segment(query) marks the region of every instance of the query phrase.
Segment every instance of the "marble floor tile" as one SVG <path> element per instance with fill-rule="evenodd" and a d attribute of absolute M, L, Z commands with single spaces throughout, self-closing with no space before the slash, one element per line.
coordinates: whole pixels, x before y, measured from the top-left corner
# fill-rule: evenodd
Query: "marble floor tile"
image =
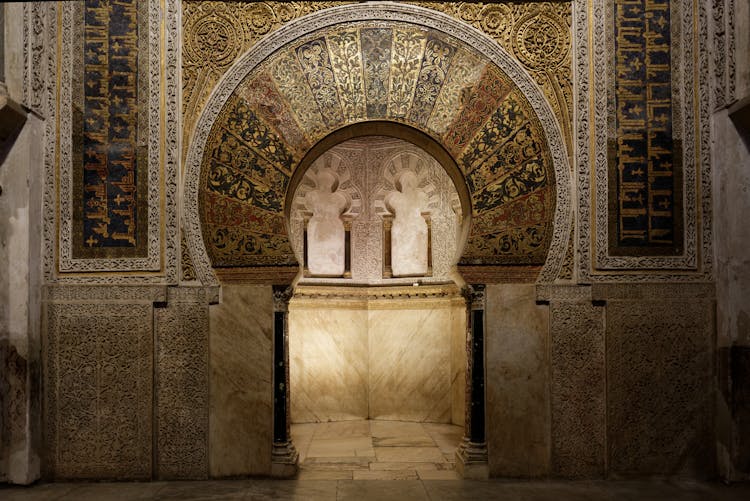
<path fill-rule="evenodd" d="M 359 501 L 408 500 L 420 501 L 429 499 L 421 481 L 415 480 L 384 480 L 356 481 L 339 481 L 338 486 L 338 495 L 337 499 L 340 501 Z"/>
<path fill-rule="evenodd" d="M 312 437 L 316 430 L 320 427 L 320 423 L 294 423 L 290 425 L 290 429 L 292 436 L 308 436 Z"/>
<path fill-rule="evenodd" d="M 316 470 L 302 469 L 297 476 L 297 480 L 350 480 L 352 479 L 352 470 Z"/>
<path fill-rule="evenodd" d="M 360 481 L 352 478 L 358 472 L 326 471 L 302 471 L 300 478 L 293 480 L 254 479 L 164 482 L 44 483 L 26 487 L 0 485 L 0 500 L 7 501 L 85 500 L 110 501 L 149 499 L 221 500 L 228 499 L 263 500 L 278 499 L 319 500 L 323 501 L 344 500 L 360 501 L 377 500 L 395 501 L 406 500 L 445 500 L 574 501 L 585 500 L 608 501 L 630 500 L 709 501 L 745 501 L 750 499 L 750 483 L 727 485 L 683 480 L 571 481 L 519 481 L 497 480 L 484 481 L 454 480 L 431 480 L 426 477 L 447 476 L 451 471 L 420 468 L 359 472 Z M 395 478 L 410 478 L 415 471 L 420 480 L 382 480 L 372 479 L 385 475 Z"/>
<path fill-rule="evenodd" d="M 327 470 L 354 470 L 356 469 L 367 470 L 372 461 L 376 461 L 374 457 L 308 457 L 304 463 L 300 463 L 300 470 L 314 470 L 318 471 Z"/>
<path fill-rule="evenodd" d="M 415 422 L 397 421 L 369 420 L 370 432 L 373 437 L 383 438 L 390 437 L 429 436 L 425 428 L 423 423 Z"/>
<path fill-rule="evenodd" d="M 427 434 L 436 441 L 447 441 L 456 443 L 460 442 L 464 434 L 464 427 L 450 424 L 434 423 L 422 423 L 422 425 Z"/>
<path fill-rule="evenodd" d="M 364 451 L 372 448 L 372 440 L 368 437 L 359 437 L 357 438 L 319 439 L 313 438 L 307 450 L 307 457 L 345 457 L 349 456 L 353 457 L 358 455 L 355 451 L 360 450 Z"/>
<path fill-rule="evenodd" d="M 417 480 L 418 476 L 416 471 L 412 469 L 413 470 L 392 470 L 370 471 L 353 471 L 353 480 Z"/>
<path fill-rule="evenodd" d="M 75 484 L 59 483 L 53 484 L 41 484 L 29 486 L 10 486 L 0 485 L 0 498 L 4 501 L 44 501 L 60 499 L 79 486 Z"/>
<path fill-rule="evenodd" d="M 509 501 L 521 501 L 521 496 L 519 492 L 514 489 L 514 484 L 503 483 L 491 481 L 481 481 L 463 480 L 459 481 L 451 480 L 423 480 L 422 483 L 428 495 L 430 500 L 453 501 L 496 500 Z M 550 501 L 562 501 L 564 500 L 550 498 Z"/>
<path fill-rule="evenodd" d="M 352 421 L 339 421 L 314 424 L 314 439 L 333 439 L 348 438 L 367 437 L 371 436 L 370 431 L 370 420 L 354 420 Z"/>
<path fill-rule="evenodd" d="M 387 462 L 443 462 L 444 458 L 438 447 L 376 447 L 375 451 L 378 461 Z"/>
<path fill-rule="evenodd" d="M 417 469 L 428 470 L 435 470 L 442 469 L 442 467 L 451 467 L 446 463 L 432 463 L 426 462 L 422 463 L 418 462 L 371 462 L 368 468 L 373 471 L 392 470 Z"/>
<path fill-rule="evenodd" d="M 421 423 L 386 421 L 371 421 L 370 427 L 373 439 L 374 446 L 379 447 L 431 447 L 436 445 L 430 436 L 425 430 Z"/>
<path fill-rule="evenodd" d="M 67 499 L 85 501 L 97 501 L 103 498 L 129 500 L 150 500 L 155 498 L 163 490 L 168 489 L 169 483 L 165 482 L 146 482 L 116 483 L 101 483 L 78 486 L 60 499 Z"/>
<path fill-rule="evenodd" d="M 417 469 L 417 474 L 421 480 L 462 480 L 458 473 L 454 469 L 441 470 L 421 469 Z"/>
<path fill-rule="evenodd" d="M 156 497 L 150 499 L 177 500 L 189 500 L 191 501 L 221 499 L 244 499 L 248 485 L 248 481 L 244 480 L 230 481 L 212 481 L 203 482 L 183 481 L 169 482 L 158 492 Z M 74 491 L 69 498 L 63 498 L 66 499 L 75 500 L 79 499 Z M 125 497 L 113 499 L 130 499 Z M 103 495 L 97 499 L 105 499 Z"/>
<path fill-rule="evenodd" d="M 335 501 L 337 497 L 338 480 L 283 480 L 261 479 L 249 481 L 244 499 L 250 501 L 275 499 L 309 501 Z"/>

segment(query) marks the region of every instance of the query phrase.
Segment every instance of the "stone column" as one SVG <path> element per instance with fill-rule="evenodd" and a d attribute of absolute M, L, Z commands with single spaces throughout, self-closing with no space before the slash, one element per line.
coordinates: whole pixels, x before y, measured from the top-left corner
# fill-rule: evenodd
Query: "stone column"
<path fill-rule="evenodd" d="M 292 288 L 288 286 L 273 286 L 274 300 L 274 328 L 273 337 L 274 364 L 273 377 L 274 399 L 274 422 L 271 475 L 275 477 L 294 477 L 297 472 L 298 453 L 292 443 L 290 431 L 289 398 L 289 364 L 288 341 L 288 306 L 292 293 Z"/>
<path fill-rule="evenodd" d="M 476 284 L 464 288 L 462 292 L 467 301 L 467 351 L 465 435 L 456 452 L 456 469 L 464 479 L 487 479 L 489 474 L 488 463 L 488 454 L 485 430 L 485 386 L 484 329 L 485 285 L 481 284 Z"/>

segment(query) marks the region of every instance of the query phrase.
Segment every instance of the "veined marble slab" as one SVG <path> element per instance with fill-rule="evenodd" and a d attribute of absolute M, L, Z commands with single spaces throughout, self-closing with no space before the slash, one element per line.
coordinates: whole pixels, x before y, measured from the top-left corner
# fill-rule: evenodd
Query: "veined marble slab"
<path fill-rule="evenodd" d="M 486 290 L 487 299 L 485 344 L 486 352 L 486 409 L 487 423 L 492 423 L 487 429 L 490 476 L 527 477 L 546 475 L 549 470 L 550 419 L 549 410 L 549 380 L 548 376 L 549 324 L 548 306 L 536 304 L 535 286 L 531 284 L 489 285 Z"/>
<path fill-rule="evenodd" d="M 210 473 L 212 477 L 270 474 L 271 456 L 273 412 L 272 376 L 273 360 L 272 338 L 273 334 L 273 299 L 271 286 L 223 285 L 221 303 L 210 307 L 210 376 L 209 457 Z"/>
<path fill-rule="evenodd" d="M 466 359 L 465 348 L 466 313 L 464 303 L 455 286 L 444 286 L 434 287 L 380 288 L 353 289 L 329 287 L 308 287 L 290 302 L 289 322 L 291 417 L 293 422 L 320 422 L 371 418 L 389 420 L 447 423 L 456 422 L 463 426 Z"/>
<path fill-rule="evenodd" d="M 428 309 L 380 310 L 370 311 L 369 322 L 369 377 L 370 395 L 369 400 L 370 416 L 374 419 L 439 422 L 448 423 L 451 419 L 450 355 L 451 345 L 450 341 L 451 315 L 449 307 Z"/>
<path fill-rule="evenodd" d="M 291 418 L 293 422 L 313 422 L 364 419 L 368 418 L 368 372 L 367 311 L 355 309 L 296 309 L 292 303 L 289 313 L 290 390 L 291 402 Z"/>

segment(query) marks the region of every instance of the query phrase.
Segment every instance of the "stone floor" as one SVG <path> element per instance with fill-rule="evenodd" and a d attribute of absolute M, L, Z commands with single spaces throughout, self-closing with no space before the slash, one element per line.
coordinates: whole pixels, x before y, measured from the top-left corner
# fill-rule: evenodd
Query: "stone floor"
<path fill-rule="evenodd" d="M 41 501 L 54 500 L 77 501 L 172 500 L 268 500 L 279 499 L 325 501 L 351 500 L 358 501 L 442 500 L 577 501 L 583 500 L 628 501 L 747 501 L 750 497 L 750 484 L 728 486 L 684 481 L 612 481 L 578 482 L 547 481 L 529 482 L 440 480 L 293 480 L 244 479 L 215 481 L 132 483 L 73 483 L 43 484 L 30 487 L 0 487 L 0 501 Z"/>
<path fill-rule="evenodd" d="M 300 474 L 296 480 L 249 479 L 137 483 L 54 483 L 23 487 L 0 486 L 0 501 L 43 501 L 54 500 L 77 501 L 176 500 L 270 500 L 274 499 L 339 501 L 462 500 L 557 501 L 579 500 L 634 501 L 750 501 L 750 483 L 727 486 L 717 483 L 703 483 L 681 480 L 619 481 L 465 481 L 458 479 L 454 470 L 454 452 L 462 433 L 460 426 L 374 421 L 345 422 L 293 425 L 292 435 L 300 454 Z"/>
<path fill-rule="evenodd" d="M 463 432 L 463 427 L 446 424 L 361 420 L 323 423 L 298 424 L 292 425 L 292 438 L 300 454 L 300 480 L 455 480 L 459 478 L 454 470 L 455 450 L 461 439 Z"/>

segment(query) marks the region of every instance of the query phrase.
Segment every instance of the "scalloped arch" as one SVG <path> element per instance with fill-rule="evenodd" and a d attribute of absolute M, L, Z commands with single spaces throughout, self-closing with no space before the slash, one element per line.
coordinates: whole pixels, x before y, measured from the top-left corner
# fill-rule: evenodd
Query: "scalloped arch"
<path fill-rule="evenodd" d="M 345 127 L 370 121 L 391 122 L 412 127 L 429 136 L 449 152 L 460 170 L 469 193 L 473 221 L 462 263 L 483 265 L 544 264 L 539 281 L 553 281 L 562 263 L 570 231 L 570 169 L 559 125 L 541 91 L 520 65 L 496 43 L 467 24 L 426 8 L 382 2 L 343 6 L 321 11 L 289 23 L 254 46 L 222 77 L 198 122 L 188 151 L 183 192 L 183 212 L 188 243 L 199 279 L 205 283 L 217 283 L 212 266 L 258 266 L 295 264 L 284 216 L 285 199 L 295 168 L 316 143 Z"/>

